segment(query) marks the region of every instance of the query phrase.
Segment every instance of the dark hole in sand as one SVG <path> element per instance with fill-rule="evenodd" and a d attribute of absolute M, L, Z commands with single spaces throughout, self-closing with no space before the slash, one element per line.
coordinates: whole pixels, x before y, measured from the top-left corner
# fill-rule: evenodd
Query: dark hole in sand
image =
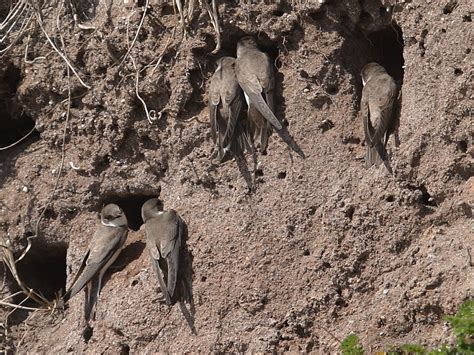
<path fill-rule="evenodd" d="M 16 264 L 18 275 L 23 284 L 29 289 L 33 289 L 34 291 L 50 301 L 54 300 L 63 293 L 66 287 L 66 264 L 67 244 L 63 243 L 51 244 L 47 244 L 33 243 L 32 247 L 23 259 Z M 20 303 L 25 299 L 25 295 L 22 293 L 15 297 L 15 303 Z M 28 300 L 21 305 L 37 307 L 38 306 L 34 301 Z M 16 315 L 20 318 L 26 314 L 19 314 L 26 312 L 22 311 Z M 14 292 L 19 291 L 19 287 L 12 287 Z M 17 281 L 12 281 L 15 286 Z"/>
<path fill-rule="evenodd" d="M 29 132 L 34 131 L 26 138 L 29 140 L 39 137 L 39 132 L 34 130 L 35 122 L 27 115 L 23 111 L 16 98 L 16 92 L 21 80 L 21 74 L 20 69 L 10 64 L 0 80 L 0 147 L 6 147 L 16 142 L 27 135 Z"/>
<path fill-rule="evenodd" d="M 402 29 L 394 21 L 392 25 L 382 30 L 370 33 L 368 38 L 372 46 L 372 50 L 377 62 L 382 65 L 393 78 L 400 84 L 403 82 L 404 68 L 404 63 L 403 52 L 404 46 Z"/>
<path fill-rule="evenodd" d="M 158 194 L 133 194 L 126 196 L 109 196 L 103 199 L 102 204 L 104 206 L 109 203 L 114 203 L 118 205 L 124 212 L 127 218 L 129 228 L 134 231 L 138 231 L 143 223 L 141 215 L 141 209 L 143 204 L 149 199 L 158 197 Z"/>

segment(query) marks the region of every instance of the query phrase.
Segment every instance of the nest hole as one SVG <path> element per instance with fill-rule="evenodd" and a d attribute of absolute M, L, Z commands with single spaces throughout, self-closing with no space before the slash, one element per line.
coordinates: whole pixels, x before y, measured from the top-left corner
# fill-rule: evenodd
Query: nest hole
<path fill-rule="evenodd" d="M 109 196 L 103 200 L 103 205 L 110 203 L 114 203 L 118 205 L 124 212 L 126 216 L 128 223 L 129 228 L 134 231 L 138 231 L 143 223 L 141 215 L 141 209 L 143 204 L 149 199 L 158 197 L 158 194 L 134 194 L 136 195 L 122 196 Z"/>
<path fill-rule="evenodd" d="M 278 57 L 279 53 L 278 44 L 271 40 L 268 35 L 262 32 L 258 34 L 251 33 L 247 33 L 240 29 L 230 30 L 228 34 L 224 33 L 223 34 L 221 51 L 219 51 L 223 54 L 217 57 L 226 56 L 237 57 L 237 42 L 243 37 L 248 36 L 252 36 L 256 41 L 259 49 L 264 52 L 269 56 L 271 61 L 274 62 Z"/>
<path fill-rule="evenodd" d="M 437 204 L 435 200 L 428 191 L 425 185 L 423 185 L 423 184 L 419 186 L 419 190 L 422 192 L 421 201 L 422 204 L 428 206 L 437 207 Z"/>
<path fill-rule="evenodd" d="M 403 51 L 404 47 L 403 34 L 401 27 L 394 22 L 392 22 L 391 26 L 379 31 L 372 32 L 367 36 L 371 44 L 373 55 L 376 61 L 383 66 L 394 79 L 401 84 L 403 82 L 404 68 L 404 62 Z"/>
<path fill-rule="evenodd" d="M 10 64 L 5 71 L 0 77 L 0 125 L 2 128 L 0 131 L 0 147 L 6 147 L 20 140 L 33 130 L 32 134 L 29 135 L 27 139 L 29 141 L 39 137 L 39 132 L 34 129 L 35 123 L 29 116 L 24 113 L 17 99 L 16 94 L 17 89 L 21 81 L 21 70 L 15 66 Z"/>
<path fill-rule="evenodd" d="M 16 264 L 18 274 L 21 281 L 29 288 L 31 288 L 51 302 L 62 294 L 66 287 L 66 263 L 67 245 L 63 243 L 47 245 L 34 244 L 30 250 L 23 259 Z M 20 301 L 25 297 L 23 295 L 19 295 Z"/>
<path fill-rule="evenodd" d="M 74 0 L 70 2 L 73 8 L 73 12 L 78 16 L 79 21 L 83 22 L 92 21 L 96 16 L 97 12 L 97 8 L 99 5 L 100 0 Z"/>

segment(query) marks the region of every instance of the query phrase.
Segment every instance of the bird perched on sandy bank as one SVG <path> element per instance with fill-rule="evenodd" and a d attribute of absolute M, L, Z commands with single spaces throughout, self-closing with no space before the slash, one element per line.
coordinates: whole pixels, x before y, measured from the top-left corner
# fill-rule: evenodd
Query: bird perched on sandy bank
<path fill-rule="evenodd" d="M 217 60 L 217 68 L 210 81 L 208 100 L 208 104 L 210 115 L 211 132 L 213 140 L 217 150 L 217 159 L 221 161 L 229 150 L 235 155 L 238 148 L 245 150 L 249 143 L 245 127 L 245 123 L 239 120 L 239 118 L 244 102 L 242 90 L 237 81 L 234 69 L 235 62 L 235 58 L 229 57 L 223 57 Z"/>
<path fill-rule="evenodd" d="M 151 257 L 153 266 L 156 272 L 160 288 L 165 298 L 167 306 L 173 304 L 173 300 L 178 279 L 180 253 L 184 231 L 184 222 L 174 210 L 162 211 L 162 205 L 156 197 L 145 202 L 142 207 L 142 218 L 145 223 L 146 243 L 148 249 Z"/>
<path fill-rule="evenodd" d="M 172 305 L 178 302 L 181 310 L 193 333 L 196 334 L 196 330 L 194 326 L 194 307 L 192 299 L 192 290 L 191 282 L 180 268 L 182 264 L 180 259 L 187 232 L 186 224 L 174 210 L 163 211 L 161 202 L 156 198 L 152 198 L 144 203 L 141 210 L 142 218 L 145 223 L 146 243 L 158 280 L 159 285 L 165 299 L 166 305 Z M 185 301 L 191 304 L 191 312 L 185 307 Z"/>
<path fill-rule="evenodd" d="M 89 248 L 75 277 L 70 288 L 64 296 L 64 301 L 66 302 L 73 297 L 86 286 L 86 298 L 84 308 L 86 321 L 95 316 L 95 306 L 101 290 L 102 279 L 106 271 L 113 263 L 117 258 L 121 251 L 125 242 L 128 232 L 127 220 L 125 215 L 121 208 L 114 204 L 108 204 L 101 210 L 101 220 L 97 227 L 97 229 L 90 242 Z"/>
<path fill-rule="evenodd" d="M 272 65 L 267 54 L 259 50 L 258 46 L 254 38 L 250 36 L 245 36 L 238 41 L 237 46 L 237 58 L 235 64 L 235 71 L 238 82 L 244 92 L 245 99 L 248 106 L 248 117 L 251 124 L 251 133 L 253 140 L 260 135 L 260 151 L 265 152 L 272 126 L 279 130 L 282 129 L 282 125 L 276 117 L 274 113 L 275 108 L 274 101 L 274 75 Z"/>
<path fill-rule="evenodd" d="M 365 65 L 361 72 L 362 81 L 364 86 L 362 92 L 361 106 L 366 146 L 366 154 L 365 158 L 366 166 L 378 165 L 386 159 L 385 146 L 387 141 L 386 137 L 388 128 L 391 124 L 393 107 L 397 92 L 397 87 L 395 81 L 386 71 L 382 66 L 377 63 L 373 62 Z"/>

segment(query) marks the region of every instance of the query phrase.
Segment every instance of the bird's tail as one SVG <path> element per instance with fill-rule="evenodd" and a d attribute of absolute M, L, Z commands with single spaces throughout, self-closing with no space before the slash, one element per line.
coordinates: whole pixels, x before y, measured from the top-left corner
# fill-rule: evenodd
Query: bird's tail
<path fill-rule="evenodd" d="M 192 293 L 192 288 L 191 281 L 187 280 L 184 276 L 179 284 L 180 288 L 179 293 L 179 305 L 180 309 L 190 328 L 191 332 L 195 335 L 198 335 L 195 327 L 195 316 L 194 318 L 195 311 L 193 298 Z M 186 303 L 190 304 L 189 305 L 189 309 L 187 308 Z"/>
<path fill-rule="evenodd" d="M 281 124 L 267 104 L 264 99 L 260 93 L 249 92 L 246 93 L 249 97 L 252 104 L 259 113 L 273 126 L 278 130 L 282 128 Z"/>
<path fill-rule="evenodd" d="M 188 324 L 192 333 L 195 335 L 197 335 L 197 333 L 194 322 L 194 317 L 190 311 L 186 308 L 186 305 L 184 301 L 179 301 L 179 305 L 182 313 Z"/>
<path fill-rule="evenodd" d="M 95 319 L 95 315 L 96 307 L 100 290 L 100 285 L 99 276 L 95 276 L 87 286 L 86 293 L 86 297 L 84 305 L 84 314 L 86 322 L 88 322 Z"/>
<path fill-rule="evenodd" d="M 374 165 L 378 166 L 382 163 L 385 156 L 385 150 L 383 146 L 382 142 L 378 142 L 372 147 L 370 147 L 369 143 L 367 146 L 365 159 L 366 165 L 367 169 L 368 168 Z"/>

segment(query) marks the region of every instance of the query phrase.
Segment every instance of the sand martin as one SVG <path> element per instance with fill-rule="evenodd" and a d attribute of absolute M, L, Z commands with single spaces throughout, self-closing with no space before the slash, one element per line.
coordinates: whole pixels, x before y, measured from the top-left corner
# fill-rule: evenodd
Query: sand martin
<path fill-rule="evenodd" d="M 209 88 L 208 103 L 210 114 L 211 134 L 218 151 L 217 158 L 220 162 L 230 149 L 235 155 L 237 147 L 236 144 L 239 144 L 241 151 L 250 146 L 246 132 L 245 123 L 239 120 L 239 116 L 243 105 L 243 93 L 237 81 L 234 69 L 235 63 L 235 58 L 229 57 L 223 57 L 217 60 L 217 68 L 211 79 Z"/>
<path fill-rule="evenodd" d="M 167 305 L 172 305 L 175 301 L 175 294 L 178 278 L 179 260 L 185 227 L 183 221 L 174 210 L 162 211 L 162 205 L 156 197 L 145 202 L 142 207 L 142 218 L 145 223 L 146 242 L 157 276 L 160 288 L 165 298 Z"/>
<path fill-rule="evenodd" d="M 386 71 L 382 66 L 377 63 L 373 62 L 365 65 L 361 72 L 362 81 L 364 86 L 362 92 L 361 106 L 365 138 L 367 149 L 365 160 L 368 168 L 374 164 L 378 165 L 386 158 L 385 154 L 384 139 L 392 119 L 392 110 L 397 93 L 397 87 L 394 80 Z"/>
<path fill-rule="evenodd" d="M 94 235 L 91 240 L 88 251 L 84 257 L 81 265 L 69 289 L 64 296 L 64 301 L 66 302 L 86 286 L 86 298 L 84 307 L 85 311 L 85 319 L 88 321 L 95 312 L 94 308 L 100 293 L 102 280 L 104 274 L 117 258 L 122 249 L 128 233 L 127 220 L 124 213 L 120 207 L 114 204 L 108 204 L 101 210 L 101 220 Z"/>
<path fill-rule="evenodd" d="M 237 46 L 237 58 L 235 64 L 235 70 L 238 82 L 244 92 L 244 96 L 248 106 L 248 118 L 252 123 L 253 139 L 260 135 L 260 150 L 265 151 L 271 131 L 271 123 L 278 131 L 283 127 L 274 114 L 274 80 L 273 67 L 267 54 L 259 50 L 256 42 L 254 38 L 250 36 L 245 36 L 238 41 Z"/>

